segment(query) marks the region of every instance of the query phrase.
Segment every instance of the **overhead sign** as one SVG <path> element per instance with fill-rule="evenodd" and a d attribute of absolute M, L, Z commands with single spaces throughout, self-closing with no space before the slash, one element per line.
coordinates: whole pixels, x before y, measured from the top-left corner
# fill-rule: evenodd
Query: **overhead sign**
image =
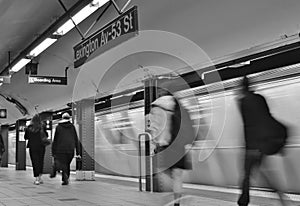
<path fill-rule="evenodd" d="M 67 77 L 48 76 L 28 76 L 28 83 L 31 84 L 43 84 L 60 85 L 67 85 Z"/>
<path fill-rule="evenodd" d="M 5 109 L 0 109 L 0 118 L 7 118 L 7 110 Z"/>
<path fill-rule="evenodd" d="M 96 32 L 75 46 L 74 47 L 74 67 L 76 68 L 84 64 L 90 55 L 96 51 L 101 53 L 119 44 L 124 41 L 137 35 L 138 33 L 138 25 L 137 6 L 132 7 L 132 8 L 125 12 L 117 18 L 112 21 Z"/>

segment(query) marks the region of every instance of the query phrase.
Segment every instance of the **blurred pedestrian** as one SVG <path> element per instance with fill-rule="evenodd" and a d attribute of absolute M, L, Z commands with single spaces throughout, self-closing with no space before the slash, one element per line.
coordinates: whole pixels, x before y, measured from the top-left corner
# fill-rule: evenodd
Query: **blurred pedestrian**
<path fill-rule="evenodd" d="M 33 170 L 33 174 L 35 178 L 34 184 L 38 185 L 43 183 L 42 177 L 44 164 L 45 149 L 45 145 L 42 142 L 42 138 L 45 136 L 49 137 L 48 136 L 45 125 L 42 123 L 40 118 L 38 114 L 37 114 L 33 116 L 29 125 L 25 130 L 25 134 L 24 136 L 25 140 L 28 140 L 27 147 L 28 149 L 29 147 L 29 152 L 32 163 Z"/>
<path fill-rule="evenodd" d="M 71 118 L 69 114 L 65 112 L 62 116 L 62 120 L 60 122 L 57 126 L 55 131 L 54 138 L 52 145 L 52 154 L 54 158 L 54 160 L 53 173 L 49 176 L 52 178 L 56 176 L 56 171 L 58 170 L 62 170 L 62 185 L 68 185 L 69 183 L 70 171 L 70 165 L 72 160 L 74 156 L 74 151 L 76 148 L 76 157 L 80 158 L 79 153 L 79 145 L 77 133 L 74 125 L 70 122 Z"/>
<path fill-rule="evenodd" d="M 262 95 L 255 93 L 249 89 L 249 81 L 247 77 L 243 77 L 242 84 L 240 103 L 240 109 L 244 125 L 245 150 L 244 167 L 244 173 L 242 185 L 242 193 L 238 200 L 238 206 L 247 206 L 250 201 L 249 189 L 250 185 L 250 178 L 253 172 L 253 169 L 259 169 L 263 177 L 269 184 L 269 186 L 275 190 L 279 196 L 282 205 L 287 205 L 284 199 L 283 192 L 279 188 L 274 181 L 279 181 L 277 180 L 271 180 L 271 173 L 266 172 L 269 170 L 262 170 L 261 167 L 262 163 L 266 162 L 267 157 L 265 152 L 265 148 L 269 146 L 265 140 L 264 137 L 266 133 L 270 132 L 267 126 L 271 120 L 271 116 L 268 105 L 265 99 Z"/>
<path fill-rule="evenodd" d="M 172 94 L 165 90 L 161 89 L 159 93 L 159 97 L 152 103 L 152 107 L 149 115 L 150 125 L 149 129 L 153 139 L 153 141 L 156 146 L 155 152 L 158 160 L 158 173 L 170 173 L 171 177 L 173 181 L 174 205 L 179 206 L 182 193 L 182 179 L 183 169 L 192 169 L 192 165 L 188 160 L 185 147 L 193 142 L 195 135 L 191 120 L 187 111 L 176 99 Z"/>

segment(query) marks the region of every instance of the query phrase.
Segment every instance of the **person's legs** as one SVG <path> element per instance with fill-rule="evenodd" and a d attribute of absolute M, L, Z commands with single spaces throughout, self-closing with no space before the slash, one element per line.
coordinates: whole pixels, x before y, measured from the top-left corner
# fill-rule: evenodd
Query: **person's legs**
<path fill-rule="evenodd" d="M 52 174 L 51 173 L 50 177 L 55 177 L 56 175 L 56 171 L 61 170 L 62 172 L 62 182 L 65 183 L 66 183 L 67 178 L 68 180 L 67 174 L 68 170 L 67 172 L 67 161 L 66 154 L 62 153 L 58 153 L 60 154 L 56 154 L 54 160 L 54 164 Z"/>
<path fill-rule="evenodd" d="M 265 158 L 264 159 L 263 164 L 264 168 L 263 166 L 260 170 L 262 176 L 265 180 L 271 189 L 273 189 L 278 195 L 280 199 L 281 205 L 283 206 L 287 205 L 287 200 L 289 200 L 289 199 L 284 193 L 281 188 L 280 181 L 280 177 L 277 172 L 275 168 L 273 170 L 272 167 L 269 157 Z"/>
<path fill-rule="evenodd" d="M 39 153 L 36 151 L 34 151 L 30 149 L 29 152 L 32 164 L 33 170 L 33 174 L 36 179 L 34 182 L 34 184 L 37 184 L 38 186 L 39 182 L 39 173 L 40 169 L 39 160 Z"/>
<path fill-rule="evenodd" d="M 59 154 L 57 157 L 58 161 L 60 166 L 59 167 L 62 171 L 62 185 L 67 185 L 68 183 L 68 173 L 69 169 L 67 168 L 69 168 L 68 161 L 68 155 L 64 153 L 63 154 Z"/>
<path fill-rule="evenodd" d="M 175 201 L 174 206 L 179 206 L 180 204 L 180 200 L 182 193 L 182 173 L 183 173 L 182 169 L 176 168 L 172 169 L 173 186 L 174 198 Z"/>
<path fill-rule="evenodd" d="M 39 152 L 39 181 L 42 185 L 43 184 L 43 180 L 41 179 L 43 172 L 44 164 L 45 148 L 43 149 Z"/>
<path fill-rule="evenodd" d="M 261 156 L 260 152 L 259 152 L 255 150 L 246 150 L 245 153 L 244 171 L 244 175 L 242 185 L 242 192 L 237 202 L 239 206 L 246 206 L 249 204 L 250 200 L 249 188 L 250 186 L 250 178 L 252 171 L 254 167 L 259 165 L 260 164 Z"/>
<path fill-rule="evenodd" d="M 67 168 L 66 172 L 69 179 L 70 173 L 70 165 L 73 159 L 74 155 L 73 153 L 69 153 L 71 154 L 66 154 L 66 170 Z"/>

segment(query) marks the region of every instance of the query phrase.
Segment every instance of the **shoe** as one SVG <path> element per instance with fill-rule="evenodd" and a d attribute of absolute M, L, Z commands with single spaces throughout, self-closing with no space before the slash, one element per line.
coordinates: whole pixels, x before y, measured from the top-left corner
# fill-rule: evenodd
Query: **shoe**
<path fill-rule="evenodd" d="M 51 172 L 49 177 L 51 178 L 55 178 L 56 176 L 56 169 L 55 168 L 51 170 L 53 171 Z"/>
<path fill-rule="evenodd" d="M 68 182 L 69 178 L 67 174 L 63 172 L 62 175 L 62 181 L 64 182 Z"/>
<path fill-rule="evenodd" d="M 64 182 L 63 180 L 62 185 L 68 185 L 69 183 L 69 181 L 67 180 L 65 181 Z"/>
<path fill-rule="evenodd" d="M 44 183 L 42 179 L 40 179 L 39 182 L 41 184 L 43 184 Z"/>
<path fill-rule="evenodd" d="M 52 173 L 48 176 L 51 178 L 55 178 L 56 176 L 56 172 L 54 173 Z"/>
<path fill-rule="evenodd" d="M 35 185 L 39 185 L 41 183 L 37 180 L 35 180 L 34 183 Z"/>

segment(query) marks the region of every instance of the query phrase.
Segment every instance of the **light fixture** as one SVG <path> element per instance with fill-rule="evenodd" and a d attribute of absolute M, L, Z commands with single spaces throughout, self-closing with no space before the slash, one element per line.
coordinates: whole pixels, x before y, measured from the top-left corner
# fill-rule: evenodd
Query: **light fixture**
<path fill-rule="evenodd" d="M 31 59 L 23 58 L 15 64 L 11 69 L 10 71 L 17 72 L 21 69 L 28 63 L 32 60 Z"/>
<path fill-rule="evenodd" d="M 29 52 L 29 56 L 37 57 L 35 56 L 37 56 L 45 50 L 50 46 L 58 40 L 56 39 L 51 38 L 47 38 L 43 41 L 31 51 Z"/>
<path fill-rule="evenodd" d="M 252 64 L 251 63 L 251 61 L 244 61 L 246 62 L 242 62 L 228 66 L 227 68 L 236 68 L 243 67 L 244 66 Z"/>
<path fill-rule="evenodd" d="M 72 15 L 72 20 L 70 19 L 67 21 L 53 33 L 52 32 L 52 36 L 58 36 L 56 35 L 62 36 L 75 27 L 74 22 L 77 25 L 105 4 L 111 0 L 94 0 L 89 4 L 82 9 L 73 16 Z M 25 57 L 18 61 L 10 70 L 10 72 L 17 72 L 21 69 L 28 63 L 30 62 L 32 57 L 36 57 L 50 46 L 57 41 L 57 38 L 53 38 L 47 37 L 49 38 L 46 38 L 26 55 L 26 56 L 30 57 L 28 58 Z M 73 19 L 74 23 L 72 22 Z"/>
<path fill-rule="evenodd" d="M 73 16 L 72 17 L 72 18 L 76 25 L 77 25 L 93 13 L 99 8 L 109 1 L 110 0 L 94 0 L 92 3 L 86 6 Z M 73 20 L 69 20 L 60 27 L 52 34 L 56 35 L 64 35 L 75 27 L 75 26 L 72 21 Z"/>

